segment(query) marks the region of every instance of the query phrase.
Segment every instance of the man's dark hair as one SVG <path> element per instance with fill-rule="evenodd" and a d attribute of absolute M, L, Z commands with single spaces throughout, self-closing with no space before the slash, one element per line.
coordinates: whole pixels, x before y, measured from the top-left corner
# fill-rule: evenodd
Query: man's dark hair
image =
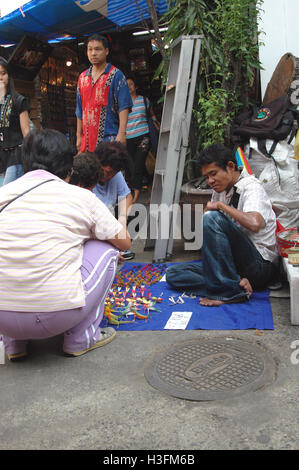
<path fill-rule="evenodd" d="M 92 41 L 99 41 L 103 43 L 104 48 L 109 49 L 109 44 L 108 39 L 104 36 L 97 33 L 95 33 L 93 34 L 87 38 L 87 44 Z"/>
<path fill-rule="evenodd" d="M 98 157 L 93 153 L 89 152 L 85 152 L 80 154 L 74 158 L 73 166 L 71 171 L 70 184 L 78 185 L 87 189 L 88 189 L 94 186 L 98 183 L 99 175 L 99 164 Z"/>
<path fill-rule="evenodd" d="M 131 179 L 133 170 L 132 165 L 132 160 L 124 145 L 116 141 L 111 142 L 101 142 L 96 148 L 94 152 L 97 156 L 101 166 L 109 166 L 116 171 L 124 171 L 128 184 L 131 185 Z"/>
<path fill-rule="evenodd" d="M 38 130 L 36 129 L 28 133 L 23 140 L 22 151 L 22 157 L 24 172 L 27 172 L 39 169 L 45 170 L 57 176 L 62 179 L 66 178 L 72 168 L 74 152 L 66 136 L 58 131 L 51 129 Z"/>
<path fill-rule="evenodd" d="M 200 169 L 205 165 L 213 163 L 226 171 L 227 166 L 229 161 L 232 161 L 235 165 L 235 169 L 237 169 L 237 164 L 235 155 L 233 151 L 227 147 L 223 145 L 219 144 L 212 144 L 201 151 L 197 156 L 196 161 Z"/>

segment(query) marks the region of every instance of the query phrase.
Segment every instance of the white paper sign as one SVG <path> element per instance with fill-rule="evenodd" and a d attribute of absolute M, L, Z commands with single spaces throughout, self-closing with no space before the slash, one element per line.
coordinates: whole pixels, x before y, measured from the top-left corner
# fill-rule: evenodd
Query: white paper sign
<path fill-rule="evenodd" d="M 187 326 L 190 319 L 192 315 L 192 312 L 172 312 L 172 314 L 164 327 L 164 329 L 185 329 Z"/>

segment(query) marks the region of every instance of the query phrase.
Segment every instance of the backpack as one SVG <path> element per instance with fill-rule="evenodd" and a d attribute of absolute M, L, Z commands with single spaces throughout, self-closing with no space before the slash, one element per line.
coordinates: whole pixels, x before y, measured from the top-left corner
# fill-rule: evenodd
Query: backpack
<path fill-rule="evenodd" d="M 291 142 L 296 133 L 295 120 L 298 116 L 298 112 L 296 106 L 291 104 L 289 96 L 285 94 L 255 110 L 248 109 L 239 114 L 232 124 L 230 133 L 232 143 L 237 146 L 242 146 L 249 142 L 252 137 L 258 139 L 258 147 L 264 155 L 270 157 L 274 151 L 278 142 L 285 139 L 289 136 L 288 142 Z M 265 141 L 267 139 L 273 140 L 273 145 L 269 151 L 266 150 Z"/>

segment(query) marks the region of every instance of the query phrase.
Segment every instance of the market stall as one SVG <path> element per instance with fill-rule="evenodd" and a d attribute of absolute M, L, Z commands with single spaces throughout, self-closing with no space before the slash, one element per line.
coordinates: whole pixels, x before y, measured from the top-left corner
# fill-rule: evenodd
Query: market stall
<path fill-rule="evenodd" d="M 32 0 L 23 7 L 0 19 L 0 34 L 1 54 L 9 60 L 17 91 L 28 97 L 30 101 L 30 116 L 33 124 L 38 128 L 50 127 L 64 132 L 75 146 L 76 120 L 75 112 L 76 102 L 76 90 L 78 75 L 89 66 L 86 54 L 86 37 L 96 31 L 107 36 L 110 47 L 109 61 L 122 70 L 126 76 L 134 75 L 140 91 L 151 99 L 157 117 L 161 115 L 162 105 L 158 103 L 161 93 L 159 80 L 152 80 L 162 57 L 154 49 L 151 36 L 146 29 L 143 34 L 135 36 L 136 31 L 144 30 L 149 16 L 146 0 L 130 1 L 102 1 L 44 0 Z M 167 10 L 167 1 L 155 1 L 157 13 L 161 14 Z M 2 47 L 11 42 L 15 43 L 8 47 Z"/>

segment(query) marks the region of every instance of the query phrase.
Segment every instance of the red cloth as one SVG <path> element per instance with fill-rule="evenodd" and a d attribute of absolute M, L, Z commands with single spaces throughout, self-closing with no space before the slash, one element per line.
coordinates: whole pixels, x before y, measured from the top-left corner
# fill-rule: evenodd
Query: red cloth
<path fill-rule="evenodd" d="M 279 219 L 276 219 L 276 223 L 277 225 L 276 230 L 276 234 L 280 232 L 285 230 L 285 229 L 282 225 L 278 220 Z"/>
<path fill-rule="evenodd" d="M 111 66 L 109 73 L 104 73 L 99 77 L 94 85 L 92 85 L 92 79 L 91 74 L 87 74 L 86 71 L 80 74 L 78 82 L 81 97 L 83 114 L 82 119 L 82 133 L 83 131 L 81 142 L 80 152 L 83 152 L 87 150 L 94 151 L 96 147 L 98 139 L 99 131 L 104 134 L 106 111 L 110 86 L 110 80 L 106 86 L 107 80 L 115 68 L 114 66 Z"/>

